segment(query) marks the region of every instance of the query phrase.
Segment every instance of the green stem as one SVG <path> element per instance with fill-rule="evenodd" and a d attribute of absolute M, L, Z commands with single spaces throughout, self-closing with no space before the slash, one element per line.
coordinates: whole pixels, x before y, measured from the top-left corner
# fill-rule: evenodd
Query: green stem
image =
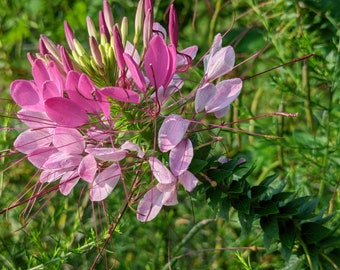
<path fill-rule="evenodd" d="M 222 4 L 222 0 L 218 0 L 216 3 L 215 8 L 215 10 L 210 23 L 209 32 L 209 43 L 212 43 L 213 39 L 215 35 L 216 25 L 219 13 L 220 13 Z"/>

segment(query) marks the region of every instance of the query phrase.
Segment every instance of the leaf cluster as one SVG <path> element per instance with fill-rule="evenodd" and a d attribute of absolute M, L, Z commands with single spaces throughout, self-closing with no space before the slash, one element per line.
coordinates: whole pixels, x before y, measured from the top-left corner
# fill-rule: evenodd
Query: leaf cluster
<path fill-rule="evenodd" d="M 202 182 L 197 191 L 205 194 L 206 200 L 217 216 L 228 220 L 232 211 L 236 211 L 243 233 L 247 234 L 251 232 L 254 222 L 258 221 L 263 232 L 264 246 L 268 252 L 273 252 L 279 249 L 284 260 L 288 262 L 292 255 L 303 256 L 305 265 L 312 269 L 333 269 L 340 266 L 339 253 L 340 235 L 336 233 L 337 228 L 327 228 L 327 223 L 333 216 L 324 216 L 324 211 L 317 211 L 319 199 L 308 196 L 299 197 L 296 193 L 285 190 L 286 182 L 275 175 L 267 177 L 257 185 L 253 185 L 248 179 L 255 167 L 248 168 L 236 158 L 225 163 L 221 163 L 212 158 L 207 161 L 197 159 L 193 162 L 196 166 L 200 164 L 202 170 L 201 177 Z"/>

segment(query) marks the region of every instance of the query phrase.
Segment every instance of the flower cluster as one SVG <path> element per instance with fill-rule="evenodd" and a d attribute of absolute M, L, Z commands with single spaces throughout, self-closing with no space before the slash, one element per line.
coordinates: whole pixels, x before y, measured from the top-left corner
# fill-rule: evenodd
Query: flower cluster
<path fill-rule="evenodd" d="M 127 26 L 128 22 L 125 17 L 119 25 L 115 23 L 109 3 L 103 0 L 103 10 L 99 14 L 99 34 L 91 19 L 87 18 L 90 52 L 86 51 L 77 39 L 68 23 L 64 24 L 66 38 L 70 51 L 60 45 L 56 45 L 45 36 L 40 36 L 40 53 L 27 55 L 32 66 L 33 80 L 17 80 L 12 83 L 10 89 L 12 99 L 22 108 L 16 115 L 28 127 L 14 142 L 15 149 L 25 154 L 30 162 L 40 170 L 39 183 L 48 184 L 58 181 L 59 191 L 67 196 L 80 181 L 88 182 L 91 201 L 102 201 L 110 195 L 120 180 L 130 184 L 136 199 L 142 197 L 137 208 L 137 218 L 141 221 L 148 221 L 156 217 L 163 205 L 177 205 L 177 191 L 179 183 L 190 193 L 198 183 L 198 178 L 188 170 L 194 155 L 194 147 L 190 137 L 194 132 L 198 121 L 212 112 L 218 119 L 226 115 L 230 105 L 238 96 L 242 87 L 242 81 L 237 78 L 214 82 L 232 70 L 235 62 L 235 54 L 232 46 L 222 47 L 222 36 L 218 34 L 204 60 L 204 75 L 196 87 L 189 92 L 181 91 L 185 81 L 188 76 L 198 48 L 194 45 L 179 51 L 178 38 L 178 24 L 174 6 L 170 5 L 168 31 L 153 19 L 153 6 L 151 0 L 140 1 L 137 8 L 135 23 L 135 31 L 132 43 L 128 39 Z"/>

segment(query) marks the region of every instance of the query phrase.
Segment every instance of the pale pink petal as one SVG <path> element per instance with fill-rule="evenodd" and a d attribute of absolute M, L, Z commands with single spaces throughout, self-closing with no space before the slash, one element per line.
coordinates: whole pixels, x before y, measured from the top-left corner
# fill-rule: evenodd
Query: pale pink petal
<path fill-rule="evenodd" d="M 39 178 L 39 182 L 42 183 L 51 183 L 59 179 L 65 172 L 65 170 L 43 170 L 40 175 Z"/>
<path fill-rule="evenodd" d="M 140 102 L 140 98 L 139 94 L 131 90 L 122 88 L 120 87 L 105 87 L 100 90 L 100 92 L 104 95 L 110 97 L 116 100 L 126 102 L 139 104 Z"/>
<path fill-rule="evenodd" d="M 176 185 L 172 185 L 173 188 L 167 192 L 165 192 L 163 196 L 162 203 L 163 205 L 170 206 L 178 204 L 177 193 L 177 189 Z M 158 189 L 158 186 L 157 187 Z"/>
<path fill-rule="evenodd" d="M 53 138 L 53 145 L 60 151 L 69 154 L 81 154 L 84 152 L 85 146 L 85 141 L 83 136 L 77 129 L 71 128 L 57 127 L 55 130 Z"/>
<path fill-rule="evenodd" d="M 174 148 L 182 139 L 187 130 L 190 123 L 190 121 L 182 118 L 181 116 L 172 114 L 174 115 L 171 115 L 167 116 L 163 122 L 158 134 L 158 143 L 159 147 L 162 152 L 166 152 Z"/>
<path fill-rule="evenodd" d="M 116 162 L 121 160 L 125 158 L 127 154 L 127 150 L 121 149 L 123 150 L 112 148 L 87 148 L 85 151 L 90 154 L 91 154 L 95 157 L 103 161 L 109 161 Z"/>
<path fill-rule="evenodd" d="M 33 81 L 21 80 L 16 80 L 10 84 L 10 92 L 13 99 L 19 106 L 25 109 L 35 111 L 43 111 L 44 109 L 42 101 L 40 99 L 37 88 Z"/>
<path fill-rule="evenodd" d="M 117 164 L 113 164 L 107 168 L 97 175 L 97 176 L 94 180 L 90 190 L 90 197 L 91 201 L 101 201 L 108 197 L 109 195 L 113 190 L 117 184 L 119 180 L 121 175 L 121 171 L 118 165 Z"/>
<path fill-rule="evenodd" d="M 194 45 L 186 48 L 180 51 L 177 55 L 177 68 L 191 64 L 191 62 L 196 56 L 198 49 L 198 47 Z"/>
<path fill-rule="evenodd" d="M 23 109 L 17 113 L 18 118 L 30 128 L 34 129 L 37 128 L 43 128 L 45 129 L 49 127 L 53 127 L 55 123 L 50 120 L 45 112 L 32 111 Z"/>
<path fill-rule="evenodd" d="M 60 169 L 64 169 L 77 167 L 80 163 L 82 159 L 82 157 L 78 155 L 74 155 L 68 154 L 61 152 L 58 151 L 49 156 L 49 157 L 42 167 L 45 169 L 56 169 L 54 170 Z"/>
<path fill-rule="evenodd" d="M 167 71 L 167 75 L 165 79 L 165 81 L 162 85 L 166 88 L 171 80 L 172 80 L 174 74 L 176 70 L 177 62 L 177 53 L 176 48 L 174 45 L 170 44 L 168 47 L 169 58 L 168 63 Z"/>
<path fill-rule="evenodd" d="M 127 65 L 131 75 L 139 90 L 141 90 L 144 94 L 146 90 L 146 84 L 144 76 L 141 71 L 139 67 L 132 57 L 128 54 L 124 53 L 123 56 Z"/>
<path fill-rule="evenodd" d="M 178 177 L 179 179 L 179 180 L 185 189 L 186 190 L 189 192 L 190 192 L 195 188 L 199 181 L 191 172 L 187 171 L 186 171 Z"/>
<path fill-rule="evenodd" d="M 152 173 L 159 183 L 164 184 L 171 184 L 176 182 L 176 178 L 174 176 L 170 171 L 161 161 L 154 157 L 150 157 L 149 159 L 149 163 L 151 168 Z"/>
<path fill-rule="evenodd" d="M 125 141 L 121 147 L 122 150 L 136 151 L 139 158 L 143 158 L 145 154 L 137 144 L 129 141 Z"/>
<path fill-rule="evenodd" d="M 36 167 L 40 169 L 42 168 L 45 163 L 49 158 L 52 154 L 56 153 L 58 151 L 53 147 L 39 147 L 39 148 L 28 154 L 28 160 Z"/>
<path fill-rule="evenodd" d="M 195 100 L 195 109 L 196 113 L 198 113 L 202 111 L 210 100 L 215 96 L 217 91 L 216 87 L 213 84 L 209 83 L 208 83 L 204 85 L 197 90 Z"/>
<path fill-rule="evenodd" d="M 15 149 L 23 153 L 27 154 L 37 149 L 38 148 L 49 146 L 51 144 L 52 138 L 51 134 L 46 130 L 44 129 L 39 129 L 37 130 L 27 130 L 19 135 L 16 139 L 14 143 L 14 145 Z"/>
<path fill-rule="evenodd" d="M 79 181 L 79 177 L 76 171 L 69 171 L 64 174 L 60 181 L 59 188 L 60 192 L 64 195 L 66 196 L 70 194 L 70 193 L 74 187 L 78 182 Z"/>
<path fill-rule="evenodd" d="M 208 113 L 215 112 L 220 110 L 228 106 L 237 98 L 240 93 L 242 86 L 242 80 L 238 78 L 234 78 L 236 79 L 225 80 L 221 82 L 216 85 L 217 90 L 216 94 L 207 104 L 205 108 Z"/>
<path fill-rule="evenodd" d="M 137 219 L 142 222 L 145 222 L 150 221 L 156 217 L 160 211 L 162 207 L 162 205 L 163 193 L 159 191 L 156 187 L 154 187 L 148 191 L 140 202 L 137 208 Z"/>
<path fill-rule="evenodd" d="M 47 115 L 55 122 L 59 125 L 66 127 L 78 127 L 83 125 L 88 122 L 88 117 L 86 111 L 82 108 L 76 103 L 66 98 L 60 97 L 54 97 L 56 98 L 51 98 L 45 101 L 45 107 Z"/>
<path fill-rule="evenodd" d="M 213 44 L 212 45 L 209 51 L 209 54 L 206 55 L 203 60 L 204 66 L 204 71 L 207 71 L 207 67 L 210 60 L 216 52 L 222 48 L 222 36 L 219 32 L 214 38 Z"/>
<path fill-rule="evenodd" d="M 206 74 L 207 80 L 213 80 L 220 77 L 224 75 L 232 70 L 235 63 L 235 53 L 232 47 L 230 46 L 226 46 L 228 47 L 224 47 L 218 51 L 210 58 L 206 68 Z"/>
<path fill-rule="evenodd" d="M 170 169 L 174 176 L 178 176 L 180 175 L 187 170 L 192 160 L 193 156 L 193 147 L 191 142 L 190 139 L 185 139 L 180 142 L 177 146 L 170 151 L 169 160 Z"/>
<path fill-rule="evenodd" d="M 94 157 L 94 156 L 89 154 L 84 157 L 80 163 L 78 169 L 78 173 L 81 178 L 87 182 L 92 183 L 95 175 L 97 171 L 97 163 Z"/>
<path fill-rule="evenodd" d="M 230 106 L 226 106 L 228 107 L 223 108 L 220 110 L 214 112 L 215 117 L 217 118 L 221 118 L 225 116 L 230 110 Z"/>

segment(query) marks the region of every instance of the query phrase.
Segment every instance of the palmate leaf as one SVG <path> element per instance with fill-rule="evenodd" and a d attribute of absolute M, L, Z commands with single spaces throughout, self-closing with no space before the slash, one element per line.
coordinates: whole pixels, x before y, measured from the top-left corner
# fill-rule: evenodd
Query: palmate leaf
<path fill-rule="evenodd" d="M 281 250 L 282 256 L 283 256 L 285 260 L 289 260 L 290 255 L 291 256 L 297 233 L 296 227 L 295 226 L 293 220 L 289 219 L 287 220 L 279 223 L 279 238 L 282 245 Z"/>
<path fill-rule="evenodd" d="M 315 243 L 316 243 L 324 239 L 331 234 L 331 230 L 316 222 L 306 222 L 301 225 L 301 232 L 303 241 L 308 244 Z"/>
<path fill-rule="evenodd" d="M 264 244 L 266 249 L 268 250 L 272 241 L 274 240 L 278 240 L 279 238 L 279 228 L 277 219 L 275 215 L 269 215 L 271 216 L 267 216 L 261 217 L 260 222 L 261 227 L 264 233 Z"/>

